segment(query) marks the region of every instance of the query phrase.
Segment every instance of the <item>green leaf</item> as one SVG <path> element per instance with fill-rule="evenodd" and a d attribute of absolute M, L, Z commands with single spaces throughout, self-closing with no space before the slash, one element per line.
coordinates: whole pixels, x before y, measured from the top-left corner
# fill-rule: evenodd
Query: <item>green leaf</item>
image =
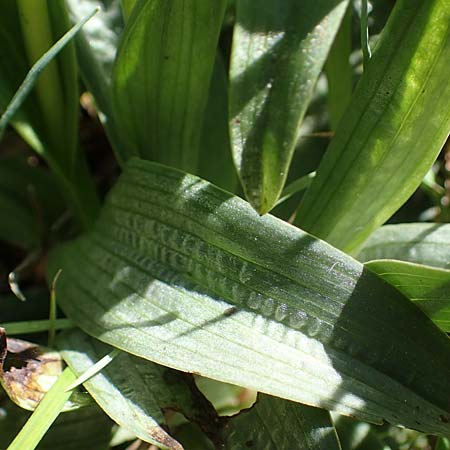
<path fill-rule="evenodd" d="M 200 145 L 199 166 L 198 174 L 203 178 L 222 188 L 231 192 L 235 192 L 237 185 L 237 177 L 231 154 L 231 148 L 228 124 L 228 81 L 223 58 L 219 52 L 217 55 L 210 86 L 208 101 L 205 112 L 202 134 Z"/>
<path fill-rule="evenodd" d="M 21 104 L 22 108 L 14 118 L 13 124 L 25 140 L 46 160 L 62 187 L 62 192 L 67 198 L 70 206 L 83 226 L 88 228 L 97 211 L 98 200 L 83 157 L 78 150 L 77 134 L 78 120 L 78 106 L 77 75 L 73 48 L 67 43 L 89 16 L 69 30 L 63 2 L 49 2 L 42 0 L 31 2 L 25 0 L 18 2 L 7 2 L 0 18 L 0 26 L 4 35 L 0 42 L 0 56 L 10 63 L 8 69 L 0 73 L 0 109 L 6 109 L 3 121 L 9 121 L 11 111 L 16 111 Z M 65 47 L 55 59 L 56 54 L 63 46 Z M 11 57 L 11 53 L 18 54 Z M 29 92 L 34 85 L 33 92 Z"/>
<path fill-rule="evenodd" d="M 450 439 L 446 438 L 439 438 L 435 448 L 435 450 L 450 450 Z"/>
<path fill-rule="evenodd" d="M 437 267 L 450 270 L 450 224 L 414 223 L 405 224 L 387 225 L 380 228 L 373 233 L 365 243 L 358 255 L 358 259 L 363 262 L 379 259 L 393 259 L 400 260 Z"/>
<path fill-rule="evenodd" d="M 345 251 L 354 251 L 378 227 L 384 222 L 405 202 L 418 186 L 435 159 L 447 137 L 450 126 L 450 85 L 447 81 L 450 56 L 450 4 L 445 0 L 399 0 L 396 4 L 368 66 L 357 87 L 352 101 L 342 119 L 341 124 L 317 171 L 317 176 L 299 208 L 295 224 Z"/>
<path fill-rule="evenodd" d="M 350 4 L 347 9 L 338 32 L 332 45 L 325 66 L 325 73 L 327 78 L 328 88 L 328 106 L 330 118 L 330 122 L 332 130 L 336 130 L 342 116 L 344 112 L 351 100 L 353 85 L 353 75 L 352 68 L 350 64 L 351 44 L 352 14 L 352 5 Z"/>
<path fill-rule="evenodd" d="M 145 1 L 139 0 L 135 5 L 127 22 L 117 56 L 113 76 L 113 102 L 116 120 L 122 138 L 127 140 L 127 158 L 136 155 L 195 172 L 198 168 L 198 156 L 204 111 L 208 97 L 208 88 L 214 64 L 217 43 L 225 9 L 226 0 L 179 0 L 173 1 L 159 0 Z"/>
<path fill-rule="evenodd" d="M 69 318 L 90 334 L 121 349 L 167 366 L 319 407 L 331 409 L 372 422 L 387 421 L 432 433 L 449 433 L 450 427 L 447 420 L 450 394 L 450 341 L 426 316 L 398 292 L 356 261 L 325 243 L 272 216 L 261 217 L 245 202 L 191 175 L 146 161 L 132 160 L 111 194 L 102 214 L 93 231 L 53 255 L 49 277 L 60 268 L 64 269 L 56 287 L 59 303 Z"/>
<path fill-rule="evenodd" d="M 443 331 L 450 332 L 450 271 L 412 263 L 393 260 L 375 260 L 365 264 L 365 266 L 389 283 L 394 286 L 407 297 L 411 300 L 431 318 Z"/>
<path fill-rule="evenodd" d="M 231 419 L 224 430 L 226 450 L 239 450 L 247 448 L 278 450 L 290 450 L 294 448 L 300 450 L 341 450 L 335 430 L 328 412 L 323 410 L 306 406 L 285 400 L 259 394 L 257 402 L 251 409 L 243 411 Z"/>
<path fill-rule="evenodd" d="M 161 426 L 166 425 L 164 411 L 171 410 L 182 411 L 189 417 L 198 417 L 205 413 L 201 411 L 201 405 L 195 405 L 191 388 L 183 379 L 184 377 L 167 368 L 122 352 L 98 374 L 84 383 L 87 390 L 106 413 L 116 422 L 144 441 L 152 443 L 160 448 L 177 450 L 182 449 L 179 443 L 169 436 Z M 111 351 L 111 347 L 90 337 L 78 330 L 61 334 L 58 338 L 58 346 L 61 350 L 63 357 L 76 374 L 80 375 L 87 370 L 102 357 Z"/>
<path fill-rule="evenodd" d="M 247 198 L 259 213 L 264 214 L 273 208 L 284 186 L 298 136 L 300 125 L 313 92 L 314 87 L 348 4 L 348 0 L 304 1 L 300 3 L 296 0 L 267 0 L 256 2 L 252 0 L 239 0 L 237 8 L 230 73 L 230 113 L 233 156 Z"/>
<path fill-rule="evenodd" d="M 123 164 L 127 158 L 125 148 L 126 142 L 121 141 L 113 113 L 111 90 L 112 78 L 112 70 L 120 37 L 124 27 L 120 4 L 120 0 L 65 0 L 73 22 L 77 22 L 93 9 L 100 6 L 101 10 L 95 17 L 85 25 L 75 40 L 80 71 L 86 86 L 95 98 L 96 105 L 99 110 L 99 118 L 104 126 L 114 150 L 119 163 Z"/>
<path fill-rule="evenodd" d="M 111 434 L 112 423 L 106 415 L 96 406 L 89 406 L 72 412 L 61 414 L 56 420 L 37 447 L 38 450 L 107 450 Z M 12 403 L 6 398 L 0 398 L 0 412 L 1 416 L 0 425 L 0 447 L 5 449 L 26 422 L 30 414 Z"/>

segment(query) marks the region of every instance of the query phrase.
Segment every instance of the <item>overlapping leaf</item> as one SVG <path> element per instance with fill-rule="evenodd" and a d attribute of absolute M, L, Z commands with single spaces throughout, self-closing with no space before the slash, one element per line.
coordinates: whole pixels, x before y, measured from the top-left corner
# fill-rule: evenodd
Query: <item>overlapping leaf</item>
<path fill-rule="evenodd" d="M 393 260 L 375 260 L 365 264 L 369 269 L 376 273 L 390 284 L 394 286 L 420 308 L 442 329 L 447 332 L 450 332 L 450 271 L 412 263 Z"/>
<path fill-rule="evenodd" d="M 301 122 L 313 92 L 314 87 L 349 1 L 344 0 L 310 1 L 299 2 L 295 0 L 267 0 L 256 2 L 252 0 L 240 0 L 237 4 L 236 22 L 233 40 L 233 49 L 230 72 L 230 113 L 233 155 L 247 198 L 257 211 L 265 213 L 273 208 L 284 186 L 297 139 Z"/>
<path fill-rule="evenodd" d="M 450 269 L 450 225 L 446 224 L 416 223 L 409 223 L 407 224 L 387 225 L 382 227 L 373 233 L 366 242 L 358 254 L 358 259 L 364 262 L 379 259 L 395 259 L 447 269 Z"/>
<path fill-rule="evenodd" d="M 166 424 L 165 413 L 169 411 L 181 411 L 189 418 L 208 422 L 214 419 L 213 409 L 210 405 L 209 417 L 205 400 L 201 401 L 201 396 L 198 391 L 197 404 L 194 400 L 193 385 L 189 386 L 187 377 L 172 370 L 126 353 L 120 353 L 103 371 L 84 383 L 89 392 L 106 413 L 118 423 L 143 440 L 155 444 L 160 448 L 177 450 L 182 449 L 181 445 L 171 437 L 162 427 Z M 111 350 L 110 347 L 86 335 L 79 330 L 75 330 L 61 335 L 57 341 L 64 358 L 77 375 L 80 375 Z"/>
<path fill-rule="evenodd" d="M 450 131 L 450 85 L 447 81 L 450 55 L 450 3 L 445 0 L 401 0 L 396 2 L 393 13 L 383 31 L 372 58 L 354 93 L 353 99 L 317 172 L 317 176 L 306 194 L 298 211 L 296 222 L 300 227 L 347 251 L 353 251 L 379 226 L 389 218 L 408 198 L 418 186 L 438 154 Z"/>
<path fill-rule="evenodd" d="M 119 348 L 170 367 L 203 375 L 289 399 L 354 415 L 364 420 L 377 422 L 383 419 L 433 433 L 449 433 L 447 400 L 450 395 L 450 340 L 430 320 L 396 290 L 363 268 L 361 264 L 323 242 L 271 216 L 260 217 L 247 203 L 193 176 L 149 162 L 134 160 L 116 185 L 94 230 L 54 255 L 51 267 L 64 269 L 58 285 L 58 299 L 66 314 L 87 332 Z"/>
<path fill-rule="evenodd" d="M 223 432 L 226 450 L 240 450 L 244 448 L 254 448 L 260 450 L 289 450 L 293 448 L 300 450 L 341 450 L 329 413 L 327 411 L 260 394 L 256 403 L 251 409 L 245 410 L 230 420 Z"/>

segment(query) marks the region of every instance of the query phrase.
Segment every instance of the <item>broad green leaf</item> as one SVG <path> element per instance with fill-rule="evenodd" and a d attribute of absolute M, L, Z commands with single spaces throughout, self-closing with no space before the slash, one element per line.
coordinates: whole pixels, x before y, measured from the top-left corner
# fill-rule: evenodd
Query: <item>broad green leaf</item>
<path fill-rule="evenodd" d="M 449 433 L 450 340 L 419 310 L 395 289 L 364 268 L 361 264 L 327 244 L 272 216 L 261 217 L 245 202 L 194 176 L 147 161 L 133 160 L 111 193 L 101 216 L 92 232 L 64 247 L 51 258 L 49 278 L 59 268 L 63 269 L 57 288 L 58 301 L 65 313 L 85 331 L 118 348 L 167 366 L 315 406 L 334 410 L 373 422 L 387 421 L 432 433 Z"/>
<path fill-rule="evenodd" d="M 208 89 L 214 64 L 218 39 L 225 11 L 226 0 L 177 0 L 173 1 L 159 0 L 145 1 L 139 0 L 135 5 L 127 22 L 115 62 L 112 85 L 112 97 L 116 122 L 122 139 L 127 139 L 127 157 L 139 156 L 194 172 L 198 171 L 198 156 L 204 112 L 208 97 Z"/>
<path fill-rule="evenodd" d="M 424 223 L 409 223 L 405 224 L 387 225 L 380 228 L 373 233 L 366 242 L 358 254 L 358 259 L 363 262 L 379 259 L 393 259 L 400 260 L 437 267 L 445 269 L 450 269 L 450 225 L 446 224 Z"/>
<path fill-rule="evenodd" d="M 124 20 L 128 20 L 129 17 L 134 6 L 136 2 L 136 0 L 121 0 L 122 13 L 123 13 Z"/>
<path fill-rule="evenodd" d="M 93 405 L 71 412 L 60 415 L 36 448 L 40 450 L 107 450 L 111 434 L 112 423 L 109 419 L 98 407 Z M 2 394 L 0 392 L 0 448 L 6 448 L 25 423 L 30 414 L 16 406 L 6 398 L 1 398 Z M 19 450 L 25 450 L 24 447 Z"/>
<path fill-rule="evenodd" d="M 336 130 L 342 116 L 344 112 L 351 100 L 353 85 L 353 72 L 350 63 L 351 46 L 352 14 L 352 6 L 350 3 L 342 20 L 341 25 L 332 45 L 324 68 L 327 79 L 328 87 L 328 106 L 330 118 L 330 122 L 332 130 Z"/>
<path fill-rule="evenodd" d="M 65 208 L 64 203 L 54 178 L 47 170 L 29 165 L 24 157 L 2 157 L 0 161 L 0 239 L 28 250 L 39 246 L 47 236 L 50 227 L 63 213 Z"/>
<path fill-rule="evenodd" d="M 353 251 L 378 227 L 384 222 L 405 202 L 418 186 L 440 151 L 450 129 L 450 85 L 447 81 L 450 56 L 450 3 L 446 0 L 398 0 L 368 66 L 357 87 L 354 96 L 318 169 L 316 178 L 301 203 L 295 223 L 302 228 L 342 249 Z"/>
<path fill-rule="evenodd" d="M 170 410 L 183 412 L 188 417 L 196 417 L 207 414 L 200 409 L 205 403 L 196 406 L 190 386 L 186 383 L 186 378 L 167 368 L 122 352 L 103 371 L 84 383 L 87 390 L 107 414 L 116 422 L 143 440 L 155 444 L 160 448 L 169 449 L 181 449 L 181 445 L 168 435 L 161 426 L 167 424 L 163 413 Z M 77 329 L 60 335 L 58 339 L 58 344 L 64 358 L 77 375 L 80 375 L 106 354 L 111 351 L 111 347 L 86 335 Z"/>
<path fill-rule="evenodd" d="M 407 297 L 411 300 L 431 318 L 443 331 L 450 332 L 450 271 L 412 263 L 393 260 L 376 260 L 365 263 L 365 266 L 392 285 L 394 286 Z"/>
<path fill-rule="evenodd" d="M 232 418 L 223 431 L 226 450 L 240 450 L 246 448 L 254 448 L 260 450 L 290 450 L 294 448 L 300 450 L 337 450 L 341 449 L 329 412 L 281 399 L 259 394 L 257 401 L 251 409 L 242 411 L 239 415 Z"/>
<path fill-rule="evenodd" d="M 230 192 L 235 192 L 237 185 L 237 177 L 231 154 L 231 149 L 228 125 L 228 82 L 223 57 L 218 53 L 217 55 L 209 91 L 209 95 L 204 117 L 202 136 L 200 144 L 199 165 L 198 175 Z"/>
<path fill-rule="evenodd" d="M 99 110 L 99 117 L 108 135 L 118 160 L 122 165 L 126 159 L 125 143 L 120 140 L 117 126 L 114 119 L 111 93 L 112 75 L 112 69 L 116 54 L 120 36 L 124 27 L 121 11 L 120 0 L 65 0 L 73 22 L 77 22 L 93 9 L 100 6 L 102 10 L 91 20 L 85 25 L 75 40 L 80 71 L 86 86 L 95 98 L 96 105 Z"/>
<path fill-rule="evenodd" d="M 237 5 L 230 73 L 230 113 L 233 156 L 247 199 L 260 214 L 266 213 L 273 208 L 284 186 L 297 139 L 301 122 L 312 96 L 314 87 L 348 4 L 348 0 L 309 0 L 300 3 L 296 0 L 267 0 L 256 2 L 252 0 L 240 0 Z"/>

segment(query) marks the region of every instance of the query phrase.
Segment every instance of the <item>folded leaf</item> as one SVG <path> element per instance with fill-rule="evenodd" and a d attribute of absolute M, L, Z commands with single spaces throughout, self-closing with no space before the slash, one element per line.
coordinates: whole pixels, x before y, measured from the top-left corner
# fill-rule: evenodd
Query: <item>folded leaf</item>
<path fill-rule="evenodd" d="M 450 224 L 410 223 L 407 224 L 387 225 L 382 227 L 373 233 L 365 243 L 358 255 L 358 259 L 362 262 L 379 259 L 393 259 L 406 261 L 438 267 L 450 270 Z"/>
<path fill-rule="evenodd" d="M 112 96 L 116 122 L 122 139 L 127 143 L 127 157 L 137 156 L 161 162 L 193 172 L 197 172 L 199 145 L 202 129 L 203 116 L 208 96 L 210 79 L 213 69 L 219 35 L 225 11 L 226 0 L 156 0 L 142 1 L 136 3 L 127 21 L 118 52 L 113 73 Z"/>
<path fill-rule="evenodd" d="M 341 450 L 329 413 L 323 410 L 306 406 L 281 399 L 259 394 L 257 402 L 251 409 L 245 410 L 230 420 L 223 432 L 226 450 L 240 450 L 246 448 L 252 448 L 260 450 L 290 450 L 294 448 L 300 450 Z"/>
<path fill-rule="evenodd" d="M 314 87 L 348 4 L 348 0 L 309 0 L 300 3 L 296 0 L 266 0 L 262 1 L 240 0 L 237 4 L 236 17 L 230 73 L 230 112 L 233 156 L 248 200 L 262 215 L 273 208 L 284 186 L 298 136 L 300 126 L 313 92 Z"/>
<path fill-rule="evenodd" d="M 133 160 L 111 193 L 102 214 L 93 231 L 53 255 L 50 272 L 63 268 L 57 289 L 57 297 L 66 314 L 85 331 L 121 349 L 168 366 L 296 401 L 353 415 L 364 420 L 378 422 L 383 420 L 432 433 L 449 433 L 450 363 L 450 340 L 419 310 L 395 289 L 364 268 L 361 264 L 327 244 L 272 216 L 261 217 L 245 202 L 191 175 L 145 161 Z"/>
<path fill-rule="evenodd" d="M 450 271 L 412 263 L 393 260 L 374 260 L 364 265 L 395 287 L 407 297 L 411 300 L 431 318 L 443 331 L 450 332 Z"/>
<path fill-rule="evenodd" d="M 394 9 L 381 35 L 372 58 L 357 87 L 352 100 L 317 171 L 317 175 L 300 206 L 295 223 L 302 228 L 344 250 L 353 251 L 359 247 L 369 234 L 386 221 L 414 192 L 438 155 L 448 135 L 450 128 L 450 85 L 448 81 L 448 62 L 450 58 L 450 3 L 446 0 L 400 0 L 395 3 Z"/>
<path fill-rule="evenodd" d="M 164 413 L 168 411 L 181 411 L 188 417 L 195 418 L 206 414 L 202 409 L 207 402 L 200 402 L 196 405 L 186 378 L 172 370 L 126 353 L 121 353 L 100 373 L 83 384 L 92 396 L 107 414 L 116 422 L 144 441 L 152 443 L 160 448 L 177 450 L 182 449 L 181 445 L 168 434 L 161 426 L 166 424 Z M 58 345 L 62 352 L 63 357 L 78 376 L 84 372 L 103 356 L 111 351 L 111 347 L 88 336 L 77 329 L 60 335 L 58 339 Z M 198 393 L 200 399 L 202 394 Z"/>

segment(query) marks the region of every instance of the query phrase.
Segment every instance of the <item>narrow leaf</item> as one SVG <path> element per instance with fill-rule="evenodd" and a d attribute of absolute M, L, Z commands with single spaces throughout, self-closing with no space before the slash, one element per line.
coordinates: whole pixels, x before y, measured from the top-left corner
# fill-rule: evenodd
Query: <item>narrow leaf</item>
<path fill-rule="evenodd" d="M 8 450 L 34 450 L 57 417 L 70 397 L 72 392 L 65 392 L 66 387 L 77 378 L 69 368 L 66 368 L 55 383 L 50 390 L 45 396 L 19 433 L 8 447 Z"/>
<path fill-rule="evenodd" d="M 440 151 L 450 129 L 450 85 L 447 81 L 450 56 L 450 3 L 445 0 L 401 0 L 396 2 L 390 18 L 383 31 L 372 58 L 358 85 L 352 100 L 330 145 L 318 169 L 316 178 L 304 198 L 297 215 L 296 224 L 317 236 L 346 251 L 354 251 L 378 227 L 384 222 L 405 202 L 418 186 Z"/>
<path fill-rule="evenodd" d="M 182 411 L 188 417 L 198 417 L 202 415 L 201 404 L 194 406 L 191 390 L 181 377 L 173 377 L 174 371 L 126 353 L 121 352 L 116 358 L 99 373 L 84 383 L 85 387 L 100 406 L 115 422 L 124 427 L 141 439 L 154 444 L 161 448 L 172 450 L 179 450 L 183 448 L 161 427 L 166 424 L 164 412 L 168 410 Z M 59 335 L 58 344 L 66 361 L 75 372 L 80 375 L 87 370 L 106 353 L 111 352 L 110 347 L 86 335 L 78 330 Z"/>
<path fill-rule="evenodd" d="M 54 255 L 51 263 L 52 271 L 63 268 L 56 294 L 65 313 L 85 331 L 121 349 L 165 365 L 285 398 L 353 415 L 364 420 L 379 422 L 383 420 L 432 433 L 449 433 L 450 341 L 426 316 L 397 291 L 345 254 L 272 216 L 261 217 L 245 202 L 191 175 L 145 161 L 133 160 L 115 187 L 94 230 Z"/>
<path fill-rule="evenodd" d="M 412 263 L 393 260 L 374 260 L 364 265 L 395 287 L 407 297 L 411 300 L 431 318 L 443 331 L 450 332 L 450 271 Z"/>
<path fill-rule="evenodd" d="M 239 415 L 231 418 L 224 431 L 225 449 L 230 450 L 240 450 L 246 448 L 254 448 L 260 450 L 290 450 L 294 448 L 300 450 L 341 450 L 329 412 L 281 399 L 259 394 L 257 402 L 251 409 L 242 411 Z"/>
<path fill-rule="evenodd" d="M 264 214 L 273 208 L 284 186 L 298 136 L 300 125 L 313 92 L 314 87 L 348 4 L 347 0 L 304 1 L 300 3 L 295 0 L 267 0 L 256 2 L 252 0 L 240 0 L 237 4 L 236 19 L 230 73 L 230 113 L 233 156 L 247 198 L 257 211 Z"/>
<path fill-rule="evenodd" d="M 101 11 L 90 21 L 85 25 L 75 40 L 80 71 L 85 85 L 95 98 L 96 105 L 99 111 L 99 118 L 105 128 L 118 160 L 122 164 L 126 159 L 125 143 L 120 140 L 117 126 L 114 119 L 112 101 L 110 92 L 112 80 L 112 69 L 115 58 L 120 37 L 124 25 L 121 10 L 120 0 L 65 0 L 73 22 L 78 22 L 87 13 L 97 7 L 101 7 Z"/>
<path fill-rule="evenodd" d="M 393 259 L 407 261 L 446 269 L 450 269 L 450 225 L 446 224 L 416 223 L 409 223 L 407 224 L 387 225 L 380 228 L 371 235 L 358 254 L 358 259 L 363 262 L 379 259 Z"/>
<path fill-rule="evenodd" d="M 155 0 L 137 2 L 127 22 L 118 52 L 113 75 L 113 102 L 116 121 L 122 137 L 127 143 L 127 157 L 137 155 L 194 172 L 198 170 L 198 156 L 204 110 L 208 96 L 208 88 L 215 60 L 216 48 L 225 10 L 226 0 Z"/>
<path fill-rule="evenodd" d="M 105 450 L 109 449 L 109 443 L 111 436 L 112 423 L 106 415 L 95 405 L 79 409 L 75 411 L 62 414 L 59 416 L 40 442 L 36 449 L 40 450 Z M 30 413 L 18 407 L 7 399 L 4 398 L 0 400 L 0 410 L 2 415 L 0 422 L 0 448 L 5 449 L 25 423 L 30 415 Z"/>

